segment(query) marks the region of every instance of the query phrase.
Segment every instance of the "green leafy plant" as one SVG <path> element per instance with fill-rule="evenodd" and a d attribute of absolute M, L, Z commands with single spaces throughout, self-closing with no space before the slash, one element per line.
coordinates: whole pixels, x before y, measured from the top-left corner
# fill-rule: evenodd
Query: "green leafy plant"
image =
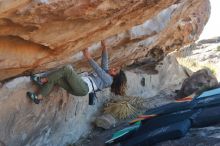
<path fill-rule="evenodd" d="M 201 67 L 204 68 L 209 68 L 211 71 L 213 75 L 217 75 L 217 71 L 216 67 L 211 64 L 208 63 L 203 66 Z"/>
<path fill-rule="evenodd" d="M 220 46 L 219 46 L 215 49 L 218 51 L 220 51 Z"/>

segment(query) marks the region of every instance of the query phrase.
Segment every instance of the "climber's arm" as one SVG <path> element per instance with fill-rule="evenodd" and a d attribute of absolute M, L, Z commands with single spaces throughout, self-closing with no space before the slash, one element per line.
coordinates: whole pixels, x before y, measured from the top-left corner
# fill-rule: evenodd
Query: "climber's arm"
<path fill-rule="evenodd" d="M 84 57 L 89 61 L 89 63 L 100 78 L 104 81 L 108 82 L 112 82 L 112 78 L 109 74 L 105 72 L 105 70 L 100 67 L 92 58 L 89 52 L 88 51 L 87 47 L 85 50 L 83 50 Z"/>
<path fill-rule="evenodd" d="M 102 49 L 102 54 L 101 65 L 102 69 L 105 69 L 103 70 L 108 71 L 109 67 L 108 66 L 108 51 L 104 41 L 102 39 L 101 43 Z"/>

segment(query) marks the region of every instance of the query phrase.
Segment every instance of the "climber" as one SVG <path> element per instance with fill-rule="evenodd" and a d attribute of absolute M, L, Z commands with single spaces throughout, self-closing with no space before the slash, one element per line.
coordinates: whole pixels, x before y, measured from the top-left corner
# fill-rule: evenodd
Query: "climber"
<path fill-rule="evenodd" d="M 70 94 L 77 96 L 84 96 L 88 94 L 89 93 L 93 93 L 98 90 L 101 90 L 108 87 L 111 87 L 111 92 L 112 92 L 117 95 L 124 95 L 126 87 L 127 79 L 125 74 L 122 70 L 114 68 L 108 68 L 108 55 L 107 48 L 104 42 L 105 41 L 101 41 L 102 50 L 102 54 L 101 67 L 93 60 L 87 48 L 83 50 L 83 54 L 84 56 L 91 66 L 93 68 L 94 72 L 90 73 L 91 74 L 78 75 L 75 70 L 71 65 L 67 65 L 55 71 L 50 73 L 46 76 L 39 76 L 33 75 L 31 76 L 31 80 L 36 83 L 40 87 L 38 91 L 36 92 L 27 92 L 27 95 L 34 103 L 39 104 L 41 100 L 51 92 L 55 84 L 67 90 Z"/>

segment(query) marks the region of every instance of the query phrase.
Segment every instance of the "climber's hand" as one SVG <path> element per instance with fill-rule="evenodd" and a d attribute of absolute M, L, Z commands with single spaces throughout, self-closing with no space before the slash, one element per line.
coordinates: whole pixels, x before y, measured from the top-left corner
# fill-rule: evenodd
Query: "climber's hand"
<path fill-rule="evenodd" d="M 84 56 L 87 60 L 92 59 L 92 58 L 88 50 L 88 48 L 86 48 L 83 50 L 83 54 Z"/>

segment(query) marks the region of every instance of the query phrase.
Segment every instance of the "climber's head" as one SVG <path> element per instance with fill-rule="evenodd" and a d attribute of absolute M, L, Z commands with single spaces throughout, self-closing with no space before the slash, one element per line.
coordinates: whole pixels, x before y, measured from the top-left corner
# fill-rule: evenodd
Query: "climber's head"
<path fill-rule="evenodd" d="M 108 71 L 109 74 L 114 77 L 116 75 L 120 72 L 120 68 L 117 68 L 113 67 L 115 68 L 110 68 Z"/>
<path fill-rule="evenodd" d="M 111 70 L 112 71 L 108 70 L 114 74 L 113 76 L 112 74 L 113 80 L 113 82 L 111 86 L 111 92 L 112 92 L 117 95 L 125 95 L 125 92 L 127 83 L 127 79 L 125 74 L 124 71 L 120 70 L 117 70 L 119 71 L 113 69 Z"/>

